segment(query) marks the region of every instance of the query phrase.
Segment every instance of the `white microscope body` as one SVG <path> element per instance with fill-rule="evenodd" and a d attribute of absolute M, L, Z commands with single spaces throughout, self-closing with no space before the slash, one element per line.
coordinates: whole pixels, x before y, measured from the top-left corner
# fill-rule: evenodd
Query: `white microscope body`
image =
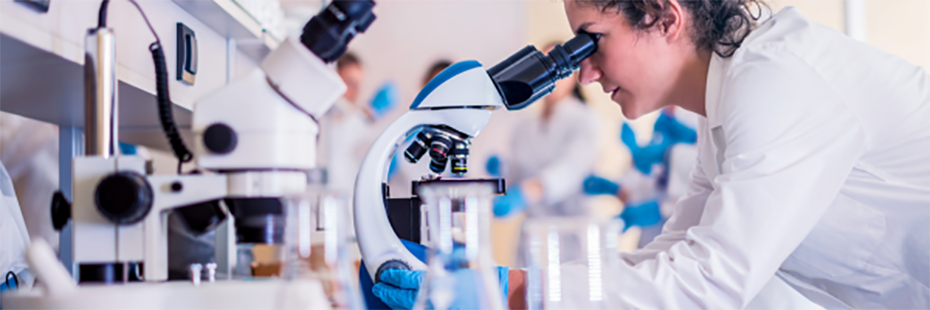
<path fill-rule="evenodd" d="M 427 267 L 408 251 L 394 232 L 386 212 L 382 185 L 387 174 L 388 165 L 397 148 L 397 141 L 417 133 L 417 139 L 404 153 L 408 161 L 416 161 L 429 149 L 431 160 L 430 169 L 437 173 L 444 171 L 447 154 L 454 174 L 460 175 L 465 173 L 465 160 L 455 160 L 456 151 L 465 149 L 457 155 L 467 157 L 468 140 L 478 135 L 487 124 L 493 111 L 502 107 L 512 110 L 522 109 L 551 92 L 558 80 L 569 77 L 580 66 L 580 62 L 596 51 L 597 36 L 582 31 L 574 38 L 554 48 L 545 56 L 532 46 L 527 46 L 487 71 L 476 61 L 459 62 L 447 68 L 431 80 L 420 92 L 407 112 L 388 127 L 373 144 L 363 162 L 356 180 L 354 207 L 356 233 L 366 268 L 374 282 L 378 282 L 380 273 L 389 268 L 423 270 Z M 430 145 L 426 146 L 418 131 L 431 131 Z M 450 139 L 454 147 L 448 147 Z"/>
<path fill-rule="evenodd" d="M 117 268 L 109 270 L 137 273 L 146 281 L 157 282 L 168 280 L 167 211 L 203 202 L 224 199 L 279 197 L 304 191 L 308 184 L 306 171 L 316 167 L 316 139 L 319 129 L 314 117 L 321 117 L 345 90 L 345 85 L 335 72 L 299 42 L 289 39 L 284 42 L 262 62 L 261 68 L 198 102 L 194 106 L 193 123 L 198 167 L 214 173 L 179 175 L 146 175 L 144 159 L 136 156 L 87 156 L 74 159 L 73 242 L 73 261 L 77 272 L 95 272 L 85 266 L 121 264 L 142 264 L 144 271 Z M 135 176 L 138 190 L 134 195 L 149 202 L 150 207 L 141 206 L 135 218 L 116 222 L 104 215 L 97 203 L 107 199 L 98 193 L 105 178 L 120 173 Z M 217 128 L 224 127 L 225 132 L 207 134 L 210 127 Z M 112 191 L 126 190 L 117 183 Z"/>
<path fill-rule="evenodd" d="M 362 164 L 356 182 L 354 205 L 355 226 L 362 254 L 370 275 L 375 279 L 377 273 L 385 268 L 405 266 L 410 269 L 423 270 L 426 266 L 407 251 L 399 239 L 393 232 L 385 210 L 382 193 L 382 184 L 385 180 L 389 163 L 397 147 L 398 141 L 427 126 L 444 126 L 468 137 L 476 137 L 487 124 L 493 111 L 504 106 L 502 97 L 485 69 L 476 61 L 464 61 L 452 65 L 429 82 L 416 98 L 409 111 L 396 120 L 384 130 L 371 147 Z"/>

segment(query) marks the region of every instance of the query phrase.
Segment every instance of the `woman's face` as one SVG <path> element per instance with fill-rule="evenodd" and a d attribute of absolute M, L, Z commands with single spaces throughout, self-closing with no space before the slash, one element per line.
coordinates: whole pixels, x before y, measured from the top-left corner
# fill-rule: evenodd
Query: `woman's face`
<path fill-rule="evenodd" d="M 605 92 L 610 94 L 612 100 L 620 105 L 623 114 L 631 120 L 671 104 L 674 85 L 679 76 L 684 62 L 680 56 L 681 49 L 676 45 L 681 33 L 676 27 L 680 27 L 681 20 L 662 31 L 657 28 L 649 30 L 634 30 L 622 15 L 611 8 L 604 11 L 588 3 L 579 3 L 575 1 L 565 1 L 565 8 L 570 25 L 575 32 L 582 31 L 600 35 L 597 52 L 582 62 L 579 75 L 580 82 L 584 85 L 594 82 L 599 82 Z"/>

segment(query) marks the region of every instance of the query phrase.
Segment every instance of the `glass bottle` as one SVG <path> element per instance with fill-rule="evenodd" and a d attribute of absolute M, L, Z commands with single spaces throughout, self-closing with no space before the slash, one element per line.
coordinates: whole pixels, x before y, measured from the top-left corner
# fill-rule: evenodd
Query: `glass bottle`
<path fill-rule="evenodd" d="M 527 309 L 613 309 L 617 307 L 612 298 L 609 287 L 616 279 L 615 272 L 619 257 L 616 245 L 621 225 L 619 220 L 602 221 L 586 217 L 532 218 L 524 224 L 523 233 L 527 241 L 524 250 L 527 258 Z"/>
<path fill-rule="evenodd" d="M 414 309 L 447 309 L 451 308 L 496 309 L 504 309 L 502 293 L 494 261 L 491 255 L 490 232 L 490 213 L 493 196 L 491 185 L 477 183 L 447 184 L 437 183 L 435 184 L 421 184 L 418 189 L 420 198 L 426 205 L 427 226 L 430 248 L 428 252 L 427 269 L 424 281 L 421 285 Z"/>

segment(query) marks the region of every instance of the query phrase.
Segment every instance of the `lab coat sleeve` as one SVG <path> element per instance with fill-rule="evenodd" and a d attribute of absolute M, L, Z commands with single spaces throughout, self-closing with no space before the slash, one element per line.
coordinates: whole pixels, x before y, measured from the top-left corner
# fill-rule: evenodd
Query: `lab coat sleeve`
<path fill-rule="evenodd" d="M 626 264 L 635 265 L 647 259 L 654 258 L 658 253 L 667 251 L 678 242 L 685 240 L 687 229 L 698 224 L 704 209 L 705 204 L 714 188 L 700 167 L 702 165 L 698 157 L 691 172 L 687 192 L 676 204 L 673 212 L 669 219 L 663 227 L 662 233 L 651 242 L 641 249 L 628 253 L 621 254 L 621 258 Z M 706 122 L 702 120 L 699 126 L 699 132 L 703 132 L 706 127 Z M 705 143 L 706 135 L 699 135 L 699 143 Z"/>
<path fill-rule="evenodd" d="M 586 112 L 582 122 L 577 125 L 569 143 L 564 146 L 566 153 L 556 161 L 543 168 L 539 175 L 540 180 L 545 191 L 544 202 L 548 204 L 553 204 L 561 202 L 573 194 L 580 192 L 584 179 L 590 172 L 597 155 L 597 120 L 595 115 Z"/>
<path fill-rule="evenodd" d="M 812 230 L 832 203 L 859 156 L 867 149 L 864 131 L 856 117 L 837 93 L 816 71 L 791 53 L 773 48 L 773 50 L 745 50 L 735 55 L 721 85 L 720 102 L 707 102 L 708 128 L 702 143 L 713 143 L 718 152 L 700 167 L 709 176 L 708 169 L 715 169 L 716 176 L 709 180 L 713 190 L 707 195 L 699 222 L 682 233 L 670 228 L 668 234 L 684 234 L 682 238 L 649 258 L 636 263 L 619 262 L 609 294 L 623 308 L 670 309 L 741 309 L 762 289 L 783 262 Z M 690 195 L 680 206 L 679 217 L 689 210 L 696 210 L 703 199 L 700 195 Z M 810 263 L 817 264 L 816 258 L 810 258 Z"/>

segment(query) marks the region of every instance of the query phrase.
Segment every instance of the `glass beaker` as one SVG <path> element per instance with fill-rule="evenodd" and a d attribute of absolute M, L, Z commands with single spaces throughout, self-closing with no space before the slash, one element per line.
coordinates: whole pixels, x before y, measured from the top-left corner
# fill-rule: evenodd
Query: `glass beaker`
<path fill-rule="evenodd" d="M 353 242 L 351 237 L 348 199 L 319 189 L 312 189 L 302 194 L 289 196 L 284 199 L 285 211 L 285 240 L 282 269 L 280 275 L 285 281 L 314 280 L 320 281 L 331 306 L 336 309 L 364 309 L 357 278 L 357 266 L 351 261 L 349 252 Z"/>
<path fill-rule="evenodd" d="M 414 309 L 446 309 L 451 308 L 488 309 L 504 309 L 502 294 L 494 261 L 491 255 L 490 235 L 490 213 L 493 196 L 493 189 L 491 185 L 478 183 L 464 183 L 462 184 L 421 184 L 418 191 L 419 197 L 426 205 L 427 226 L 430 248 L 428 252 L 427 269 L 424 281 L 420 289 Z"/>
<path fill-rule="evenodd" d="M 615 272 L 619 257 L 616 247 L 621 225 L 618 220 L 600 221 L 586 217 L 532 218 L 524 224 L 523 233 L 527 241 L 525 247 L 528 267 L 526 280 L 528 309 L 611 309 L 617 307 L 612 301 L 608 286 L 615 280 Z"/>

